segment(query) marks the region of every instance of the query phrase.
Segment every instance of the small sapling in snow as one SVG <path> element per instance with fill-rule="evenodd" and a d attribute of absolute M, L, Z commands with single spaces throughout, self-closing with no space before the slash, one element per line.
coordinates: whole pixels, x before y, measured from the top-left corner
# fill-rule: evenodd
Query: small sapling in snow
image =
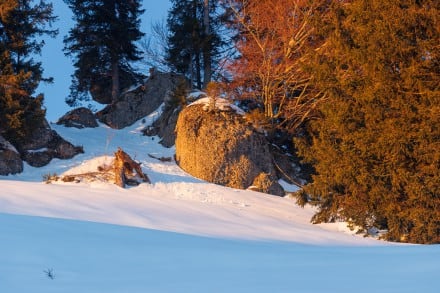
<path fill-rule="evenodd" d="M 53 269 L 48 269 L 43 271 L 49 279 L 53 280 L 55 279 L 55 275 L 54 274 Z"/>

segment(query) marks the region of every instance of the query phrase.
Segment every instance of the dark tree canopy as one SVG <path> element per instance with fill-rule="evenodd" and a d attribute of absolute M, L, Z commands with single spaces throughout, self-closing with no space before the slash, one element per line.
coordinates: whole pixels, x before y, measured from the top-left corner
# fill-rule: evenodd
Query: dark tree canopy
<path fill-rule="evenodd" d="M 47 35 L 54 37 L 58 31 L 47 28 L 56 19 L 52 14 L 52 6 L 44 1 L 18 0 L 5 0 L 0 5 L 0 130 L 0 134 L 13 142 L 19 141 L 41 124 L 44 118 L 45 112 L 42 108 L 43 96 L 39 94 L 36 98 L 32 96 L 41 81 L 51 82 L 51 78 L 44 78 L 42 65 L 34 59 L 35 55 L 40 54 L 44 43 L 40 37 Z"/>
<path fill-rule="evenodd" d="M 315 86 L 320 87 L 328 96 L 328 100 L 319 107 L 321 118 L 309 124 L 309 138 L 301 140 L 300 151 L 307 161 L 314 163 L 316 174 L 313 182 L 306 187 L 306 191 L 318 202 L 319 211 L 314 218 L 315 222 L 343 219 L 365 229 L 376 227 L 387 231 L 386 238 L 395 241 L 426 243 L 440 243 L 440 5 L 440 1 L 430 0 L 415 1 L 395 0 L 384 1 L 374 0 L 352 0 L 345 4 L 335 1 L 325 10 L 316 27 L 325 37 L 325 41 L 309 65 L 313 72 Z"/>
<path fill-rule="evenodd" d="M 88 100 L 91 95 L 94 100 L 103 103 L 110 103 L 118 98 L 120 90 L 134 82 L 136 75 L 130 65 L 131 62 L 140 60 L 141 53 L 136 46 L 136 42 L 141 39 L 144 34 L 140 31 L 140 17 L 143 12 L 140 0 L 127 1 L 123 0 L 64 0 L 72 10 L 76 24 L 70 31 L 68 36 L 64 39 L 66 55 L 71 56 L 74 61 L 75 72 L 72 76 L 71 94 L 65 101 L 70 105 L 74 105 L 77 101 Z"/>
<path fill-rule="evenodd" d="M 222 45 L 222 40 L 218 32 L 219 28 L 219 19 L 215 16 L 217 5 L 216 1 L 200 0 L 172 0 L 173 5 L 168 15 L 167 23 L 169 32 L 168 41 L 169 47 L 167 51 L 167 61 L 172 69 L 187 76 L 193 83 L 196 87 L 200 89 L 208 84 L 211 79 L 211 68 L 216 66 L 220 57 L 219 52 Z M 210 12 L 205 14 L 206 9 Z"/>

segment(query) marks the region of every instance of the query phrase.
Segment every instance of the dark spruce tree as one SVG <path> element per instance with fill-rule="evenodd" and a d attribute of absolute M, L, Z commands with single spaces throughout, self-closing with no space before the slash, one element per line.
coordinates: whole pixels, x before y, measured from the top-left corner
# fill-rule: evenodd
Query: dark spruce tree
<path fill-rule="evenodd" d="M 344 4 L 334 0 L 316 27 L 316 31 L 320 31 L 326 40 L 316 53 L 316 58 L 309 64 L 314 76 L 314 84 L 327 94 L 328 100 L 319 107 L 321 118 L 309 124 L 309 139 L 301 141 L 300 150 L 307 161 L 314 163 L 316 174 L 306 190 L 318 203 L 319 211 L 314 218 L 315 222 L 330 221 L 342 219 L 365 229 L 375 227 L 386 230 L 386 238 L 393 241 L 424 243 L 440 243 L 440 52 L 439 48 L 440 32 L 440 2 L 435 0 L 408 1 L 398 0 L 354 0 Z"/>
<path fill-rule="evenodd" d="M 54 37 L 58 32 L 49 28 L 54 20 L 52 5 L 44 1 L 18 0 L 5 0 L 0 3 L 0 128 L 0 134 L 13 143 L 18 143 L 26 136 L 43 123 L 46 110 L 42 109 L 43 98 L 41 94 L 34 97 L 35 91 L 41 81 L 51 82 L 51 79 L 43 78 L 43 70 L 40 62 L 35 61 L 34 56 L 40 54 L 44 43 L 41 37 L 48 35 Z"/>
<path fill-rule="evenodd" d="M 213 68 L 218 64 L 220 49 L 223 43 L 218 31 L 220 26 L 219 20 L 216 16 L 217 5 L 215 1 L 203 0 L 172 0 L 173 5 L 168 15 L 167 23 L 169 32 L 168 41 L 167 55 L 166 59 L 172 69 L 179 73 L 183 74 L 189 78 L 194 86 L 200 89 L 205 88 L 211 80 L 213 73 Z"/>
<path fill-rule="evenodd" d="M 100 103 L 107 104 L 117 100 L 122 89 L 133 84 L 139 76 L 131 66 L 132 62 L 139 61 L 141 53 L 135 43 L 140 40 L 144 34 L 140 30 L 140 17 L 143 12 L 140 0 L 63 0 L 73 12 L 73 17 L 76 23 L 64 40 L 66 54 L 74 59 L 75 72 L 72 76 L 71 92 L 66 102 L 72 106 L 81 101 L 92 99 Z"/>

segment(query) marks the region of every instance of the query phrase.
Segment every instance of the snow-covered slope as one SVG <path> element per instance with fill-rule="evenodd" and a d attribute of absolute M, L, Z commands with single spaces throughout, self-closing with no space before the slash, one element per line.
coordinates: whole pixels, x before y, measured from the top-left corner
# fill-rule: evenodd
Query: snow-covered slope
<path fill-rule="evenodd" d="M 157 182 L 151 185 L 143 184 L 141 186 L 125 190 L 113 185 L 99 183 L 92 186 L 72 183 L 59 185 L 25 182 L 2 181 L 2 194 L 0 198 L 0 211 L 4 213 L 71 219 L 146 228 L 195 235 L 238 239 L 275 240 L 312 244 L 377 245 L 382 243 L 372 239 L 357 237 L 347 234 L 325 230 L 321 226 L 311 225 L 308 221 L 312 215 L 312 209 L 302 209 L 295 206 L 292 200 L 252 192 L 229 189 L 201 182 Z"/>
<path fill-rule="evenodd" d="M 251 191 L 236 190 L 207 183 L 188 175 L 173 162 L 161 162 L 147 156 L 172 157 L 175 149 L 165 149 L 158 144 L 158 139 L 141 136 L 139 130 L 156 118 L 157 113 L 127 129 L 115 130 L 102 126 L 95 129 L 71 129 L 52 125 L 61 135 L 76 145 L 83 145 L 86 153 L 67 161 L 56 160 L 44 168 L 25 167 L 24 173 L 14 176 L 0 177 L 0 292 L 276 292 L 437 292 L 435 284 L 440 266 L 440 246 L 419 246 L 397 245 L 352 234 L 342 225 L 312 225 L 309 221 L 314 211 L 309 207 L 303 209 L 295 205 L 292 199 L 272 196 Z M 106 161 L 119 146 L 140 162 L 153 183 L 125 189 L 103 182 L 44 184 L 41 179 L 47 174 L 78 173 L 96 170 L 97 166 Z"/>
<path fill-rule="evenodd" d="M 287 198 L 282 198 L 256 192 L 231 189 L 201 181 L 189 175 L 179 168 L 175 162 L 162 162 L 147 155 L 152 154 L 157 157 L 172 157 L 175 149 L 167 149 L 158 144 L 158 139 L 142 136 L 139 131 L 155 117 L 157 113 L 127 129 L 115 130 L 104 126 L 94 129 L 84 129 L 66 128 L 52 125 L 58 132 L 76 145 L 82 145 L 86 153 L 68 161 L 58 160 L 43 168 L 33 168 L 26 165 L 24 173 L 11 177 L 3 177 L 1 184 L 3 193 L 0 197 L 0 212 L 18 214 L 81 220 L 145 228 L 203 236 L 243 239 L 276 240 L 314 244 L 328 244 L 375 245 L 382 244 L 375 240 L 327 230 L 321 226 L 311 225 L 309 221 L 314 211 L 310 208 L 303 209 L 295 205 L 294 200 Z M 74 174 L 97 171 L 99 165 L 110 164 L 112 159 L 111 155 L 119 146 L 134 158 L 141 162 L 145 173 L 150 177 L 152 184 L 145 184 L 127 189 L 123 189 L 107 182 L 71 183 L 55 182 L 49 185 L 42 182 L 43 176 L 49 174 Z M 15 179 L 15 183 L 6 179 Z"/>

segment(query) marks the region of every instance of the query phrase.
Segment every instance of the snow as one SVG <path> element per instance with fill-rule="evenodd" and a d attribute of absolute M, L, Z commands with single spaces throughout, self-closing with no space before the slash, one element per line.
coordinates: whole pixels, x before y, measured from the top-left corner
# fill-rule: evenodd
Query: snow
<path fill-rule="evenodd" d="M 301 189 L 297 186 L 289 183 L 282 179 L 281 180 L 280 178 L 279 183 L 283 188 L 286 192 L 295 192 Z"/>
<path fill-rule="evenodd" d="M 142 83 L 138 83 L 133 85 L 132 85 L 128 88 L 123 91 L 122 94 L 126 94 L 130 92 L 132 92 L 138 89 L 142 86 L 144 85 Z M 147 79 L 143 82 L 145 82 L 149 79 Z"/>
<path fill-rule="evenodd" d="M 0 136 L 0 150 L 7 150 L 11 151 L 15 153 L 19 153 L 18 152 L 14 146 L 3 138 L 4 137 Z"/>
<path fill-rule="evenodd" d="M 162 162 L 148 156 L 173 157 L 175 149 L 165 149 L 158 143 L 159 139 L 140 135 L 140 130 L 158 117 L 158 111 L 122 131 L 102 126 L 92 129 L 78 129 L 51 125 L 59 134 L 76 145 L 82 145 L 86 152 L 70 160 L 55 160 L 43 168 L 34 168 L 26 165 L 23 174 L 0 177 L 0 292 L 221 292 L 437 292 L 440 263 L 440 246 L 400 245 L 354 234 L 344 223 L 312 225 L 310 219 L 314 212 L 312 207 L 299 208 L 293 199 L 272 196 L 247 190 L 238 190 L 207 183 L 189 175 L 172 162 Z M 110 183 L 100 181 L 76 183 L 55 182 L 48 184 L 41 181 L 45 174 L 71 174 L 95 171 L 103 164 L 111 164 L 112 154 L 121 146 L 127 153 L 140 162 L 153 183 L 124 189 Z"/>
<path fill-rule="evenodd" d="M 46 148 L 39 148 L 41 149 L 32 150 L 28 150 L 29 153 L 34 153 L 45 152 L 49 150 Z"/>
<path fill-rule="evenodd" d="M 244 115 L 245 113 L 243 110 L 226 99 L 218 97 L 214 99 L 215 107 L 220 110 L 223 111 L 227 111 L 232 110 L 236 112 L 236 113 L 240 115 Z M 208 108 L 211 104 L 213 101 L 212 97 L 205 97 L 197 100 L 188 105 L 189 106 L 194 105 L 198 105 L 200 104 L 205 106 L 204 110 L 205 109 L 209 109 Z"/>
<path fill-rule="evenodd" d="M 194 101 L 199 99 L 203 97 L 205 97 L 208 95 L 205 92 L 197 90 L 190 92 L 188 95 L 187 99 L 191 101 Z"/>

